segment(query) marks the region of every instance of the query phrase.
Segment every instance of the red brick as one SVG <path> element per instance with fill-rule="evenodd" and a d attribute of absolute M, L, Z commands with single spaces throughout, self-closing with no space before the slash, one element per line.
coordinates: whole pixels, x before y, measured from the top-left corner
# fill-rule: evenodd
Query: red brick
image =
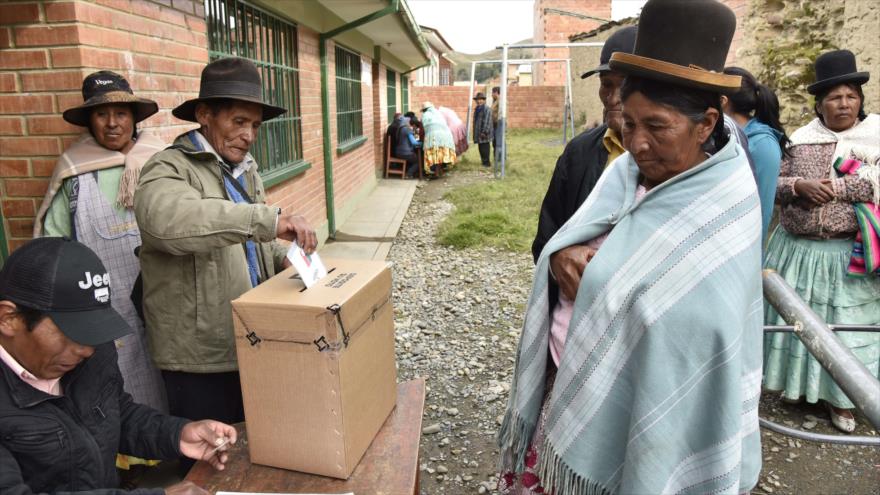
<path fill-rule="evenodd" d="M 25 244 L 26 244 L 32 239 L 29 235 L 27 239 L 9 239 L 8 241 L 9 251 L 10 253 L 14 251 Z"/>
<path fill-rule="evenodd" d="M 27 122 L 28 130 L 30 135 L 53 135 L 77 133 L 81 132 L 84 128 L 72 125 L 63 120 L 62 115 L 40 115 L 27 117 Z"/>
<path fill-rule="evenodd" d="M 17 46 L 38 46 L 61 45 L 71 45 L 76 44 L 79 40 L 80 34 L 76 25 L 65 25 L 63 26 L 44 26 L 18 27 L 14 29 L 14 38 Z"/>
<path fill-rule="evenodd" d="M 7 48 L 11 47 L 11 33 L 9 28 L 4 27 L 0 27 L 0 48 Z"/>
<path fill-rule="evenodd" d="M 82 67 L 94 67 L 108 70 L 121 69 L 127 69 L 128 65 L 125 60 L 125 56 L 122 52 L 107 50 L 102 50 L 90 47 L 81 46 L 77 47 L 54 48 L 50 50 L 50 54 L 53 68 Z"/>
<path fill-rule="evenodd" d="M 33 177 L 50 177 L 54 171 L 57 160 L 53 159 L 48 159 L 34 158 L 30 160 L 33 172 Z"/>
<path fill-rule="evenodd" d="M 0 117 L 0 135 L 6 135 L 19 136 L 23 134 L 23 129 L 22 122 L 20 117 Z"/>
<path fill-rule="evenodd" d="M 5 183 L 7 195 L 11 197 L 40 197 L 44 195 L 48 187 L 49 179 L 7 179 Z"/>
<path fill-rule="evenodd" d="M 6 218 L 25 217 L 31 217 L 35 216 L 35 210 L 34 201 L 29 199 L 2 200 L 2 210 L 3 214 Z"/>
<path fill-rule="evenodd" d="M 206 23 L 204 19 L 198 18 L 191 16 L 186 16 L 186 23 L 188 28 L 192 31 L 200 33 L 206 33 L 207 29 Z"/>
<path fill-rule="evenodd" d="M 30 177 L 27 159 L 0 159 L 0 177 Z"/>
<path fill-rule="evenodd" d="M 172 0 L 172 5 L 174 8 L 187 13 L 195 13 L 194 4 L 195 3 L 190 0 Z"/>
<path fill-rule="evenodd" d="M 34 218 L 29 218 L 27 219 L 7 219 L 8 230 L 12 237 L 26 237 L 32 235 L 34 224 Z"/>
<path fill-rule="evenodd" d="M 60 137 L 61 144 L 60 149 L 63 150 L 68 149 L 72 143 L 80 137 L 77 135 L 69 135 L 65 136 Z M 60 155 L 60 150 L 59 153 Z"/>
<path fill-rule="evenodd" d="M 56 94 L 57 108 L 61 111 L 77 106 L 83 103 L 81 91 L 76 91 L 78 92 L 61 93 Z"/>
<path fill-rule="evenodd" d="M 21 73 L 22 90 L 26 92 L 37 91 L 74 90 L 81 89 L 84 76 L 83 71 L 75 71 L 28 72 Z"/>
<path fill-rule="evenodd" d="M 131 36 L 128 32 L 89 26 L 83 28 L 80 34 L 80 40 L 82 44 L 90 45 L 105 48 L 109 48 L 123 50 L 129 50 L 131 47 Z"/>
<path fill-rule="evenodd" d="M 58 139 L 53 137 L 4 137 L 0 139 L 0 156 L 34 156 L 57 155 L 61 153 Z"/>
<path fill-rule="evenodd" d="M 55 22 L 74 21 L 78 20 L 77 11 L 77 5 L 73 2 L 60 2 L 58 3 L 50 3 L 44 5 L 45 13 L 47 22 Z"/>
<path fill-rule="evenodd" d="M 15 92 L 18 90 L 16 89 L 15 74 L 14 73 L 0 73 L 0 92 Z"/>
<path fill-rule="evenodd" d="M 0 114 L 49 113 L 53 111 L 52 100 L 52 95 L 0 95 Z"/>
<path fill-rule="evenodd" d="M 160 18 L 162 7 L 156 3 L 145 1 L 140 1 L 138 2 L 132 2 L 131 7 L 131 12 L 136 15 L 156 20 Z"/>
<path fill-rule="evenodd" d="M 2 19 L 4 24 L 29 23 L 39 22 L 39 6 L 35 3 L 19 4 L 0 5 L 0 19 Z"/>
<path fill-rule="evenodd" d="M 48 58 L 44 50 L 4 50 L 0 52 L 0 67 L 7 69 L 23 69 L 48 68 Z"/>

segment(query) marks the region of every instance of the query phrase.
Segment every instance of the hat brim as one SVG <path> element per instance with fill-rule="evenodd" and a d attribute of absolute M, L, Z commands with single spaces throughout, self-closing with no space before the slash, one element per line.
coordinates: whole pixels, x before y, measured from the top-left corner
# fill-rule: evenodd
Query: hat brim
<path fill-rule="evenodd" d="M 179 119 L 191 122 L 198 122 L 195 114 L 195 110 L 198 104 L 212 100 L 219 100 L 228 99 L 251 103 L 255 103 L 261 106 L 263 111 L 262 116 L 262 121 L 267 121 L 275 118 L 287 112 L 287 109 L 267 104 L 260 100 L 239 95 L 217 95 L 209 97 L 198 98 L 185 101 L 172 110 L 172 115 Z"/>
<path fill-rule="evenodd" d="M 85 311 L 46 311 L 46 313 L 64 334 L 70 339 L 82 345 L 95 346 L 116 340 L 131 333 L 132 329 L 120 315 L 109 305 L 103 308 Z"/>
<path fill-rule="evenodd" d="M 614 52 L 609 63 L 609 69 L 629 75 L 634 75 L 673 84 L 726 94 L 736 93 L 741 87 L 741 76 L 730 75 L 697 68 L 688 67 L 659 60 L 621 52 Z"/>
<path fill-rule="evenodd" d="M 841 84 L 850 83 L 854 83 L 860 85 L 860 86 L 868 82 L 870 76 L 868 72 L 854 72 L 856 73 L 845 74 L 815 82 L 807 87 L 807 92 L 812 95 L 818 94 L 821 90 Z"/>
<path fill-rule="evenodd" d="M 597 73 L 603 72 L 611 70 L 608 63 L 602 64 L 595 68 L 582 74 L 580 79 L 584 79 L 593 75 Z"/>
<path fill-rule="evenodd" d="M 126 104 L 132 106 L 135 124 L 140 122 L 158 112 L 158 105 L 155 101 L 138 97 L 124 91 L 115 91 L 92 97 L 79 106 L 65 110 L 62 115 L 64 120 L 74 125 L 85 127 L 89 127 L 91 114 L 94 109 L 102 105 L 117 104 Z"/>

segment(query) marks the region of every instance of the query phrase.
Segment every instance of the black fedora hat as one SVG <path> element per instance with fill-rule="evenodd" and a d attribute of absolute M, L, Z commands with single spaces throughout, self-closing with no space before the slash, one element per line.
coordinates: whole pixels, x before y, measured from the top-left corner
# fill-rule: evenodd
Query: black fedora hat
<path fill-rule="evenodd" d="M 609 66 L 612 70 L 678 85 L 724 93 L 739 92 L 742 77 L 723 74 L 723 69 L 736 26 L 736 18 L 731 9 L 715 0 L 649 0 L 644 6 L 640 16 L 634 54 L 619 52 L 612 54 Z"/>
<path fill-rule="evenodd" d="M 628 26 L 620 29 L 615 32 L 605 41 L 600 54 L 600 65 L 593 69 L 582 74 L 581 79 L 586 78 L 594 74 L 610 70 L 608 65 L 612 54 L 616 52 L 633 53 L 637 32 L 637 26 Z"/>
<path fill-rule="evenodd" d="M 808 93 L 815 95 L 823 89 L 846 83 L 852 83 L 860 85 L 866 83 L 869 79 L 869 72 L 858 72 L 854 55 L 850 50 L 837 50 L 825 53 L 816 58 L 815 65 L 816 81 L 807 88 Z"/>
<path fill-rule="evenodd" d="M 135 123 L 142 121 L 158 111 L 158 106 L 155 101 L 135 96 L 127 80 L 119 74 L 109 71 L 98 71 L 87 76 L 83 81 L 82 88 L 83 104 L 66 110 L 61 114 L 64 120 L 75 125 L 88 127 L 91 113 L 95 107 L 108 104 L 126 104 L 131 106 L 133 112 Z"/>
<path fill-rule="evenodd" d="M 476 100 L 485 100 L 487 99 L 484 93 L 480 92 L 479 92 L 471 99 Z"/>
<path fill-rule="evenodd" d="M 230 99 L 254 103 L 261 105 L 263 110 L 262 121 L 269 120 L 285 113 L 286 109 L 265 103 L 262 97 L 262 83 L 259 71 L 253 63 L 245 59 L 232 57 L 217 59 L 205 66 L 201 75 L 199 97 L 184 102 L 172 110 L 172 114 L 179 119 L 196 122 L 195 111 L 197 104 L 209 100 Z"/>

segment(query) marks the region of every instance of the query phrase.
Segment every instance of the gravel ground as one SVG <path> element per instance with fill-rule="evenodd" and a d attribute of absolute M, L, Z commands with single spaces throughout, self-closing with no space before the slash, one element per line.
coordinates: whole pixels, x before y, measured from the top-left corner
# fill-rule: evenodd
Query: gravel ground
<path fill-rule="evenodd" d="M 453 207 L 441 198 L 444 192 L 461 184 L 491 179 L 488 173 L 459 171 L 443 179 L 420 184 L 389 256 L 394 265 L 394 293 L 399 379 L 426 376 L 428 386 L 421 444 L 421 493 L 426 495 L 495 493 L 497 452 L 494 439 L 507 400 L 516 347 L 532 275 L 531 254 L 517 254 L 491 248 L 456 250 L 437 245 L 435 238 L 436 228 Z M 764 462 L 760 482 L 753 493 L 846 494 L 867 494 L 880 492 L 880 449 L 821 444 L 794 440 L 762 429 Z M 790 406 L 777 401 L 775 394 L 767 393 L 761 401 L 762 416 L 785 425 L 825 433 L 834 433 L 825 410 L 809 405 Z M 877 436 L 862 419 L 856 434 Z"/>

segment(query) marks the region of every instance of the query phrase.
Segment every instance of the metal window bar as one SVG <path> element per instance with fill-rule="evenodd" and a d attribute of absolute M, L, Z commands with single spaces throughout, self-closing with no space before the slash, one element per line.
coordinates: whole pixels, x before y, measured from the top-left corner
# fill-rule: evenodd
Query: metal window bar
<path fill-rule="evenodd" d="M 397 110 L 396 99 L 396 74 L 392 69 L 387 69 L 386 75 L 387 85 L 387 116 L 388 122 L 392 122 L 393 117 Z"/>
<path fill-rule="evenodd" d="M 360 56 L 336 45 L 335 50 L 337 123 L 337 143 L 341 144 L 363 135 L 362 126 L 361 75 Z"/>
<path fill-rule="evenodd" d="M 260 165 L 260 171 L 263 175 L 293 166 L 302 160 L 302 122 L 300 109 L 297 30 L 295 25 L 243 0 L 204 0 L 208 27 L 209 55 L 211 60 L 230 56 L 246 58 L 252 61 L 260 71 L 263 82 L 263 98 L 270 104 L 286 108 L 287 112 L 281 116 L 264 123 L 251 152 Z"/>
<path fill-rule="evenodd" d="M 409 76 L 401 74 L 401 113 L 405 113 L 409 111 Z"/>

